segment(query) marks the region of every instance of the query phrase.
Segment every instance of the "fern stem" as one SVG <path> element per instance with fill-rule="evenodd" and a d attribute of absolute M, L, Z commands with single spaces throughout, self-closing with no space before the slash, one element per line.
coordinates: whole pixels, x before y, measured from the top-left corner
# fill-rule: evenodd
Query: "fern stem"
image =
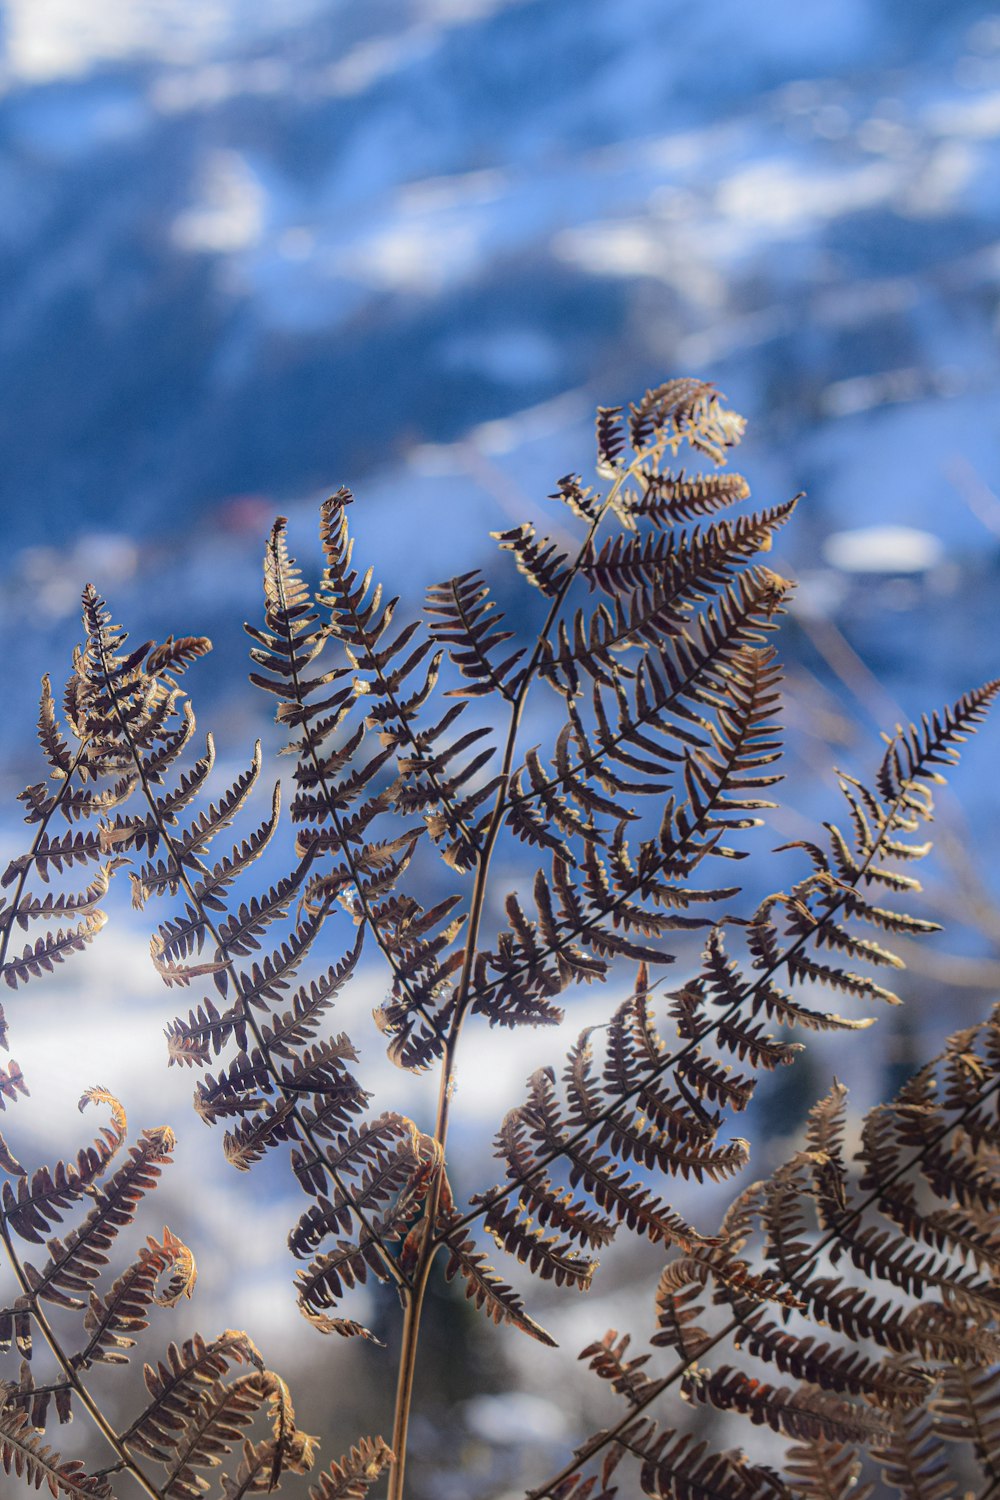
<path fill-rule="evenodd" d="M 639 455 L 619 474 L 589 526 L 575 561 L 567 570 L 552 601 L 513 700 L 491 820 L 477 860 L 463 968 L 456 991 L 456 1002 L 442 1057 L 435 1137 L 444 1157 L 456 1057 L 462 1026 L 470 1001 L 469 992 L 477 950 L 491 860 L 503 819 L 517 739 L 528 693 L 542 659 L 545 643 L 557 620 L 568 593 L 583 564 L 598 529 L 626 481 L 655 450 L 650 448 Z M 407 1439 L 423 1303 L 433 1260 L 443 1241 L 432 1233 L 440 1209 L 443 1169 L 431 1184 L 424 1215 L 428 1228 L 413 1277 L 413 1292 L 406 1308 L 402 1338 L 394 1419 L 393 1460 L 390 1472 L 388 1500 L 403 1500 Z"/>
<path fill-rule="evenodd" d="M 145 767 L 126 720 L 119 707 L 118 693 L 109 674 L 103 640 L 100 640 L 99 651 L 122 733 L 136 766 L 145 799 L 155 819 L 158 831 L 176 868 L 178 882 L 199 914 L 216 945 L 216 951 L 231 976 L 238 996 L 242 997 L 242 980 L 233 958 L 221 936 L 217 925 L 199 897 L 186 872 L 171 835 L 163 821 L 147 777 Z M 245 1006 L 244 1017 L 265 1060 L 269 1076 L 282 1097 L 292 1102 L 291 1116 L 323 1167 L 327 1171 L 379 1253 L 396 1285 L 404 1289 L 409 1285 L 406 1278 L 356 1202 L 337 1171 L 327 1160 L 309 1124 L 303 1118 L 293 1094 L 286 1094 L 280 1074 L 272 1059 L 265 1039 L 251 1007 Z"/>
<path fill-rule="evenodd" d="M 69 1385 L 104 1438 L 118 1456 L 118 1466 L 127 1469 L 150 1500 L 164 1500 L 163 1492 L 131 1456 L 121 1439 L 83 1383 L 78 1372 L 64 1351 L 31 1286 L 11 1237 L 5 1215 L 0 1215 L 0 1234 L 8 1260 L 24 1296 L 30 1305 L 32 1317 L 63 1372 Z"/>
<path fill-rule="evenodd" d="M 447 1040 L 442 1058 L 434 1137 L 442 1151 L 442 1167 L 432 1183 L 425 1210 L 426 1233 L 419 1260 L 412 1277 L 412 1291 L 406 1302 L 401 1340 L 394 1413 L 392 1449 L 394 1457 L 390 1467 L 388 1500 L 403 1500 L 409 1422 L 412 1405 L 422 1310 L 433 1262 L 440 1245 L 431 1232 L 438 1212 L 444 1167 L 444 1146 L 447 1139 L 455 1055 L 458 1041 L 457 1029 Z"/>
<path fill-rule="evenodd" d="M 466 955 L 456 995 L 456 1006 L 449 1035 L 456 1044 L 470 999 L 469 993 L 483 912 L 491 858 L 502 824 L 518 735 L 529 691 L 541 661 L 545 644 L 557 620 L 566 597 L 586 558 L 597 530 L 614 503 L 623 485 L 656 450 L 648 449 L 636 456 L 630 465 L 619 474 L 589 526 L 586 537 L 573 564 L 567 570 L 553 599 L 528 663 L 522 675 L 513 703 L 491 820 L 478 861 L 470 914 Z"/>

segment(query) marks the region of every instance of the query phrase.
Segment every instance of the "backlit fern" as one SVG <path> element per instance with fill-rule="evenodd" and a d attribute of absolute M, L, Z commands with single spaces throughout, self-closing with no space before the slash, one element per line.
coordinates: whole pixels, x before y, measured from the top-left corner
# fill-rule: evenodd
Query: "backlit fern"
<path fill-rule="evenodd" d="M 22 793 L 32 842 L 2 876 L 0 967 L 15 991 L 97 937 L 112 878 L 128 871 L 133 905 L 152 914 L 151 959 L 168 987 L 192 993 L 166 1028 L 168 1064 L 197 1071 L 195 1106 L 239 1171 L 284 1147 L 307 1204 L 288 1234 L 303 1332 L 376 1340 L 352 1292 L 374 1279 L 395 1288 L 401 1307 L 392 1440 L 370 1435 L 302 1483 L 314 1500 L 362 1496 L 382 1482 L 401 1500 L 423 1306 L 432 1274 L 456 1280 L 486 1317 L 553 1344 L 486 1245 L 557 1285 L 586 1292 L 608 1243 L 634 1232 L 664 1257 L 645 1353 L 613 1330 L 581 1356 L 620 1398 L 623 1414 L 530 1491 L 531 1500 L 598 1500 L 612 1496 L 840 1499 L 866 1474 L 913 1500 L 949 1495 L 945 1454 L 961 1448 L 985 1498 L 1000 1491 L 1000 1126 L 1000 1017 L 965 1030 L 866 1122 L 852 1167 L 840 1084 L 814 1106 L 803 1147 L 768 1179 L 740 1189 L 720 1224 L 676 1207 L 670 1179 L 713 1185 L 743 1175 L 754 1149 L 732 1118 L 746 1113 L 761 1073 L 794 1065 L 805 1031 L 841 1031 L 846 1056 L 878 1007 L 900 1001 L 882 979 L 902 967 L 890 945 L 935 927 L 897 906 L 914 892 L 933 789 L 1000 689 L 994 681 L 890 737 L 869 782 L 841 775 L 842 821 L 786 847 L 802 870 L 789 888 L 747 901 L 734 881 L 781 776 L 781 671 L 774 637 L 791 584 L 761 562 L 796 501 L 748 514 L 746 480 L 718 467 L 690 473 L 681 462 L 722 464 L 744 427 L 708 384 L 678 379 L 597 416 L 597 489 L 565 475 L 552 496 L 566 512 L 554 538 L 528 523 L 495 534 L 534 624 L 528 634 L 504 621 L 489 569 L 431 584 L 423 614 L 408 621 L 354 554 L 347 490 L 321 507 L 322 575 L 311 584 L 292 560 L 282 519 L 265 544 L 263 618 L 249 625 L 252 684 L 274 699 L 289 771 L 257 825 L 243 812 L 264 769 L 259 744 L 229 785 L 215 786 L 213 739 L 199 740 L 184 673 L 209 647 L 199 636 L 131 647 L 92 586 L 83 592 L 84 637 L 60 705 L 44 679 L 37 729 L 49 776 Z M 0 1232 L 20 1293 L 0 1314 L 0 1341 L 21 1358 L 2 1388 L 0 1464 L 57 1495 L 107 1496 L 124 1473 L 158 1500 L 259 1494 L 314 1468 L 316 1441 L 297 1430 L 288 1389 L 242 1331 L 173 1345 L 151 1365 L 130 1423 L 112 1425 L 87 1380 L 93 1365 L 124 1362 L 151 1309 L 192 1294 L 194 1256 L 169 1229 L 123 1265 L 116 1243 L 171 1159 L 172 1129 L 147 1129 L 127 1151 L 125 1110 L 103 1086 L 83 1098 L 111 1109 L 111 1124 L 72 1160 L 26 1170 L 1 1141 Z M 498 1170 L 465 1202 L 448 1179 L 448 1141 L 458 1056 L 473 1033 L 560 1022 L 567 993 L 607 985 L 608 1020 L 534 1075 L 496 1131 Z M 342 1013 L 363 950 L 383 967 L 387 992 L 374 1017 L 397 1066 L 432 1077 L 426 1117 L 416 1122 L 370 1094 Z M 107 1465 L 95 1474 L 56 1454 L 44 1432 L 80 1408 L 110 1446 Z M 295 832 L 294 863 L 263 888 L 254 873 L 279 824 L 283 794 Z M 766 1463 L 733 1446 L 730 1415 L 775 1434 Z M 16 1103 L 27 1085 L 15 1062 L 0 1075 L 0 1107 Z M 29 1356 L 41 1337 L 61 1374 L 37 1385 Z M 724 1436 L 685 1420 L 693 1407 L 725 1417 Z M 47 1304 L 82 1315 L 73 1338 L 48 1318 Z"/>

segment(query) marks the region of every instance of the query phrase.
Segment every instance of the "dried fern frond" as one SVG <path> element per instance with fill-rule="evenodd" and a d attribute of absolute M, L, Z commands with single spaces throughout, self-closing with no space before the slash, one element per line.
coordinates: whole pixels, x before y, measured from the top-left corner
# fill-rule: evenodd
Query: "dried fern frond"
<path fill-rule="evenodd" d="M 266 1365 L 247 1334 L 231 1331 L 209 1344 L 198 1333 L 180 1349 L 170 1344 L 165 1363 L 145 1368 L 148 1402 L 132 1423 L 118 1430 L 104 1415 L 87 1377 L 96 1364 L 125 1366 L 153 1307 L 172 1307 L 192 1294 L 197 1274 L 192 1251 L 166 1226 L 159 1238 L 149 1235 L 132 1262 L 111 1279 L 117 1234 L 130 1223 L 172 1156 L 173 1136 L 167 1127 L 143 1131 L 116 1172 L 106 1177 L 113 1156 L 124 1146 L 127 1125 L 122 1105 L 107 1089 L 95 1087 L 82 1096 L 81 1108 L 92 1101 L 110 1106 L 112 1121 L 92 1148 L 80 1152 L 76 1168 L 39 1168 L 20 1177 L 21 1198 L 5 1192 L 0 1221 L 0 1236 L 21 1291 L 12 1306 L 0 1310 L 0 1349 L 9 1350 L 13 1339 L 22 1358 L 20 1373 L 0 1386 L 0 1465 L 37 1488 L 47 1484 L 51 1494 L 96 1500 L 113 1495 L 108 1476 L 125 1470 L 151 1500 L 193 1500 L 205 1491 L 197 1470 L 217 1467 L 231 1452 L 234 1439 L 260 1414 L 268 1420 L 273 1434 L 266 1442 L 268 1488 L 275 1487 L 283 1471 L 304 1472 L 313 1462 L 315 1441 L 297 1430 L 286 1386 Z M 103 1473 L 87 1475 L 78 1459 L 63 1460 L 43 1441 L 42 1434 L 53 1412 L 61 1425 L 69 1422 L 76 1410 L 91 1418 L 111 1447 L 113 1461 Z M 11 1230 L 39 1243 L 51 1220 L 80 1209 L 89 1200 L 92 1206 L 64 1237 L 47 1240 L 48 1260 L 39 1270 L 15 1251 Z M 56 1360 L 58 1378 L 39 1387 L 29 1364 L 37 1332 Z M 44 1308 L 48 1302 L 79 1316 L 73 1343 L 65 1320 L 54 1326 Z M 250 1372 L 231 1375 L 232 1366 L 244 1366 Z"/>
<path fill-rule="evenodd" d="M 768 1180 L 745 1191 L 727 1216 L 720 1243 L 668 1263 L 657 1290 L 654 1346 L 673 1348 L 680 1360 L 665 1377 L 650 1372 L 645 1354 L 623 1361 L 628 1342 L 614 1333 L 583 1351 L 597 1373 L 610 1380 L 628 1408 L 620 1421 L 592 1439 L 550 1485 L 533 1491 L 538 1500 L 583 1477 L 583 1466 L 614 1447 L 639 1417 L 655 1430 L 649 1410 L 675 1383 L 687 1400 L 764 1423 L 802 1445 L 787 1452 L 784 1482 L 804 1498 L 845 1495 L 857 1481 L 865 1452 L 881 1464 L 884 1478 L 900 1496 L 950 1495 L 948 1445 L 961 1444 L 974 1471 L 994 1484 L 1000 1397 L 996 1368 L 1000 1350 L 1000 1298 L 993 1278 L 970 1269 L 969 1222 L 948 1233 L 955 1207 L 935 1164 L 951 1143 L 993 1165 L 997 1138 L 996 1101 L 1000 1094 L 1000 1009 L 984 1023 L 956 1034 L 936 1062 L 923 1068 L 890 1105 L 879 1106 L 866 1117 L 857 1159 L 862 1170 L 855 1190 L 844 1150 L 846 1090 L 838 1084 L 812 1110 L 801 1150 Z M 639 1477 L 644 1494 L 657 1495 L 686 1479 L 682 1447 L 654 1472 L 646 1464 Z M 778 1293 L 794 1298 L 796 1323 L 780 1328 L 757 1293 L 756 1277 L 769 1276 L 768 1301 Z M 741 1281 L 731 1275 L 732 1256 L 758 1240 L 759 1271 Z M 704 1366 L 705 1356 L 731 1339 L 741 1365 Z M 748 1357 L 794 1378 L 796 1386 L 773 1386 L 745 1362 Z M 975 1219 L 984 1246 L 998 1243 L 996 1213 Z M 964 1058 L 964 1089 L 944 1091 L 957 1054 Z M 841 1262 L 853 1262 L 862 1279 L 836 1271 Z M 925 1249 L 931 1224 L 936 1254 Z"/>

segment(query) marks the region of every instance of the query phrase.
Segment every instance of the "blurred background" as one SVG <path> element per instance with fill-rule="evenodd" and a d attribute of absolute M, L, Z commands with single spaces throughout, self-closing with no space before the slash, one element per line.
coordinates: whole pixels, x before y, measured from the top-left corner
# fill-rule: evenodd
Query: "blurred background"
<path fill-rule="evenodd" d="M 9 855 L 23 846 L 16 792 L 41 776 L 32 730 L 39 675 L 68 668 L 82 583 L 93 580 L 137 639 L 204 632 L 217 648 L 190 678 L 202 725 L 215 731 L 223 776 L 245 763 L 255 733 L 274 748 L 266 703 L 247 686 L 243 620 L 258 615 L 261 545 L 275 513 L 288 514 L 298 555 L 315 566 L 317 502 L 343 482 L 355 489 L 359 547 L 393 592 L 416 604 L 426 583 L 493 560 L 488 531 L 556 515 L 546 498 L 560 474 L 591 471 L 593 406 L 626 401 L 673 374 L 712 378 L 750 422 L 736 462 L 761 506 L 807 492 L 772 561 L 800 587 L 782 642 L 789 669 L 789 804 L 773 831 L 794 838 L 836 811 L 831 765 L 872 766 L 879 728 L 939 705 L 998 671 L 1000 653 L 1000 11 L 973 0 L 720 1 L 700 8 L 667 0 L 157 0 L 8 0 L 0 9 L 0 510 L 0 649 L 7 707 L 0 725 L 0 846 Z M 97 1080 L 119 1091 L 140 1126 L 169 1117 L 182 1137 L 177 1185 L 163 1188 L 173 1227 L 189 1229 L 204 1271 L 198 1326 L 250 1325 L 273 1359 L 352 1372 L 341 1436 L 356 1437 L 386 1357 L 300 1341 L 282 1243 L 297 1202 L 284 1164 L 258 1178 L 256 1234 L 238 1233 L 248 1190 L 189 1111 L 190 1075 L 167 1074 L 157 1031 L 176 1011 L 148 963 L 148 931 L 118 891 L 103 939 L 55 981 L 10 1004 L 12 1045 L 36 1097 L 18 1108 L 19 1155 L 76 1150 L 75 1098 Z M 846 1061 L 821 1048 L 763 1101 L 759 1123 L 780 1156 L 808 1100 L 836 1068 L 852 1082 L 858 1107 L 883 1094 L 955 1024 L 982 1015 L 997 982 L 1000 802 L 995 724 L 956 777 L 963 807 L 944 797 L 929 899 L 949 931 L 912 959 L 907 1006 Z M 505 1492 L 511 1437 L 559 1454 L 589 1414 L 583 1386 L 560 1406 L 538 1353 L 486 1329 L 475 1397 L 455 1376 L 449 1341 L 472 1326 L 463 1304 L 443 1296 L 430 1341 L 444 1397 L 417 1425 L 418 1481 L 438 1497 L 450 1494 L 433 1458 L 442 1431 L 464 1448 L 480 1494 Z M 522 1076 L 565 1040 L 533 1037 L 468 1059 L 461 1081 L 462 1145 L 480 1154 Z M 374 1063 L 376 1102 L 427 1112 L 426 1092 L 379 1065 L 368 1016 L 385 983 L 372 965 L 345 1006 L 344 1021 Z M 595 1295 L 588 1308 L 542 1295 L 540 1315 L 573 1353 L 614 1318 Z M 618 1267 L 636 1285 L 636 1325 L 648 1322 L 650 1261 Z M 213 1190 L 196 1215 L 183 1172 L 207 1177 Z M 521 1362 L 522 1396 L 508 1397 L 502 1361 Z M 234 1302 L 227 1257 L 246 1267 Z"/>

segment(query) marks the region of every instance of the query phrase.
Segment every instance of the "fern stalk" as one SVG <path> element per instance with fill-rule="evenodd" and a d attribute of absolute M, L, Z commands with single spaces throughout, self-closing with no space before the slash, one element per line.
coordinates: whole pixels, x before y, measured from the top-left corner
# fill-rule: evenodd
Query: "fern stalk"
<path fill-rule="evenodd" d="M 626 468 L 620 471 L 590 524 L 576 558 L 561 579 L 514 696 L 491 820 L 477 860 L 467 933 L 465 957 L 456 996 L 456 1002 L 442 1056 L 434 1137 L 444 1161 L 456 1056 L 463 1023 L 470 1001 L 470 990 L 492 856 L 503 821 L 518 734 L 528 694 L 542 660 L 546 642 L 557 621 L 565 599 L 590 550 L 592 541 L 626 481 L 637 476 L 642 466 L 656 451 L 658 444 L 637 454 Z M 425 1210 L 426 1228 L 405 1309 L 395 1408 L 392 1447 L 395 1456 L 390 1471 L 388 1500 L 403 1500 L 408 1427 L 412 1403 L 422 1310 L 433 1261 L 443 1242 L 432 1233 L 439 1212 L 443 1182 L 443 1167 L 432 1182 Z"/>

